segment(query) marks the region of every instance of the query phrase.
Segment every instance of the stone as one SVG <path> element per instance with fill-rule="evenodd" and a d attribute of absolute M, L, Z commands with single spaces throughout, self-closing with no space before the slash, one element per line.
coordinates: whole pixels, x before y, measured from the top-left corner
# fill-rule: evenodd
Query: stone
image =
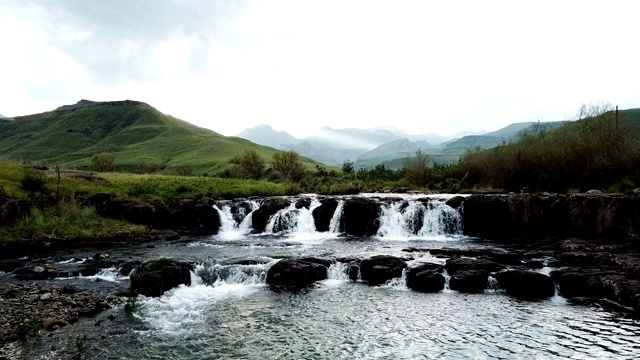
<path fill-rule="evenodd" d="M 290 205 L 290 200 L 285 198 L 270 198 L 265 200 L 259 208 L 253 212 L 252 219 L 252 224 L 254 231 L 261 232 L 265 231 L 266 226 L 268 221 L 270 217 L 278 212 L 278 211 L 287 207 Z"/>
<path fill-rule="evenodd" d="M 488 279 L 488 273 L 484 271 L 461 271 L 457 272 L 455 276 L 451 276 L 449 284 L 451 289 L 461 292 L 470 293 L 476 293 L 484 291 L 487 287 Z"/>
<path fill-rule="evenodd" d="M 379 219 L 381 212 L 380 205 L 373 199 L 358 197 L 354 198 L 346 199 L 344 204 L 342 216 L 340 220 L 340 229 L 344 229 L 344 232 L 349 235 L 361 237 L 366 237 L 376 235 L 380 225 Z"/>
<path fill-rule="evenodd" d="M 61 327 L 68 325 L 68 323 L 64 320 L 58 318 L 52 317 L 48 317 L 43 320 L 42 325 L 44 329 L 49 330 L 56 330 L 60 328 Z"/>
<path fill-rule="evenodd" d="M 312 212 L 312 214 L 317 231 L 321 232 L 325 232 L 330 230 L 329 228 L 331 220 L 335 212 L 338 205 L 338 201 L 334 198 L 328 198 L 321 200 L 321 205 L 317 206 Z"/>
<path fill-rule="evenodd" d="M 493 275 L 503 289 L 505 289 L 509 294 L 521 299 L 530 300 L 544 299 L 551 297 L 555 294 L 555 285 L 552 279 L 547 275 L 535 272 L 514 270 L 499 272 Z"/>
<path fill-rule="evenodd" d="M 441 273 L 444 268 L 438 264 L 425 263 L 408 269 L 407 274 L 407 286 L 412 289 L 418 291 L 431 293 L 438 292 L 444 289 L 445 279 Z"/>
<path fill-rule="evenodd" d="M 170 259 L 165 258 L 147 262 L 137 267 L 130 277 L 131 285 L 131 289 L 145 296 L 156 297 L 163 295 L 165 291 L 167 291 L 182 284 L 182 285 L 191 286 L 191 274 L 192 266 L 186 263 L 180 262 Z"/>
<path fill-rule="evenodd" d="M 294 289 L 298 289 L 306 287 L 316 282 L 327 278 L 327 268 L 320 264 L 299 260 L 287 259 L 283 259 L 274 264 L 268 271 L 266 281 L 268 285 L 279 287 Z"/>
<path fill-rule="evenodd" d="M 379 255 L 362 261 L 360 265 L 360 269 L 361 279 L 368 282 L 371 285 L 378 285 L 383 284 L 392 279 L 401 277 L 403 271 L 407 266 L 405 262 L 401 259 L 396 257 L 383 255 Z"/>
<path fill-rule="evenodd" d="M 47 292 L 47 293 L 42 294 L 39 298 L 41 301 L 47 301 L 51 299 L 52 298 L 52 294 Z"/>

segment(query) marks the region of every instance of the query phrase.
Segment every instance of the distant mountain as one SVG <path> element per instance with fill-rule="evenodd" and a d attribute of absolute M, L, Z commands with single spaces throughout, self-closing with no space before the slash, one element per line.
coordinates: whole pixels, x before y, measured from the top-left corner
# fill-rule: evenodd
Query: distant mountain
<path fill-rule="evenodd" d="M 315 147 L 307 141 L 304 141 L 296 145 L 285 148 L 282 150 L 292 150 L 304 156 L 323 163 L 327 165 L 340 166 L 347 160 L 353 161 L 355 159 L 361 154 L 367 151 L 366 149 L 338 149 L 330 147 Z"/>
<path fill-rule="evenodd" d="M 354 164 L 354 168 L 370 168 L 378 164 L 384 164 L 388 167 L 394 169 L 402 167 L 402 159 L 413 156 L 418 149 L 428 154 L 433 162 L 438 164 L 455 163 L 465 151 L 479 147 L 481 149 L 494 147 L 504 142 L 514 141 L 527 132 L 547 131 L 563 125 L 565 121 L 555 122 L 531 122 L 511 124 L 498 130 L 480 135 L 469 135 L 454 139 L 435 145 L 422 141 L 411 141 L 410 137 L 380 145 L 376 148 L 361 155 Z"/>
<path fill-rule="evenodd" d="M 276 131 L 269 125 L 264 124 L 249 128 L 246 129 L 237 136 L 251 141 L 255 143 L 279 149 L 285 149 L 302 141 L 284 131 Z"/>
<path fill-rule="evenodd" d="M 1 114 L 0 115 L 0 119 L 4 118 L 6 117 Z"/>
<path fill-rule="evenodd" d="M 0 156 L 11 159 L 33 161 L 85 168 L 89 168 L 92 155 L 103 152 L 111 153 L 115 157 L 117 170 L 132 171 L 143 163 L 156 169 L 164 169 L 168 171 L 216 174 L 230 167 L 230 159 L 246 150 L 254 150 L 268 162 L 278 150 L 235 137 L 226 137 L 208 129 L 204 129 L 162 113 L 145 103 L 134 101 L 95 102 L 83 100 L 76 104 L 62 106 L 53 111 L 8 119 L 0 123 Z M 313 167 L 317 162 L 302 158 L 303 163 L 308 167 Z"/>

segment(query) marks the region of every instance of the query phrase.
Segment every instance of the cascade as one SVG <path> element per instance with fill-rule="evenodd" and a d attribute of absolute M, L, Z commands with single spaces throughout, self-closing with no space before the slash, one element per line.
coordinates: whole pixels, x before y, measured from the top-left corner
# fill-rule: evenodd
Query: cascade
<path fill-rule="evenodd" d="M 344 204 L 344 200 L 339 200 L 338 204 L 334 213 L 330 221 L 329 230 L 329 232 L 334 233 L 336 234 L 340 232 L 340 222 L 343 212 Z"/>
<path fill-rule="evenodd" d="M 390 204 L 383 204 L 381 209 L 380 226 L 377 236 L 385 238 L 402 238 L 429 237 L 458 235 L 462 234 L 462 219 L 460 213 L 446 204 L 444 199 L 436 199 L 432 198 L 427 202 L 412 200 L 396 201 Z"/>
<path fill-rule="evenodd" d="M 226 240 L 234 240 L 239 238 L 246 234 L 250 233 L 251 229 L 252 221 L 251 222 L 253 212 L 259 208 L 259 204 L 255 201 L 243 201 L 242 203 L 234 205 L 235 204 L 221 204 L 221 209 L 217 204 L 212 207 L 218 212 L 221 225 L 218 236 Z"/>
<path fill-rule="evenodd" d="M 229 265 L 215 264 L 208 264 L 200 265 L 196 267 L 195 273 L 203 285 L 216 286 L 227 284 L 258 285 L 257 284 L 266 284 L 266 275 L 269 268 L 275 261 L 265 264 L 245 265 L 233 264 Z"/>
<path fill-rule="evenodd" d="M 316 198 L 312 198 L 311 203 L 308 209 L 303 207 L 299 208 L 296 208 L 296 202 L 292 202 L 287 208 L 280 210 L 270 218 L 265 230 L 267 230 L 274 234 L 280 233 L 285 234 L 291 234 L 295 235 L 302 234 L 315 234 L 316 232 L 315 221 L 313 217 L 313 211 L 316 207 L 320 206 L 320 202 Z"/>

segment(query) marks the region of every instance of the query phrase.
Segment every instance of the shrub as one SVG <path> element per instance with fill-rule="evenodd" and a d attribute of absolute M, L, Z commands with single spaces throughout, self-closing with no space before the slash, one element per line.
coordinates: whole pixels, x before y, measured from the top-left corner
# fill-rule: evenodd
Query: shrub
<path fill-rule="evenodd" d="M 111 154 L 107 153 L 94 154 L 91 161 L 92 167 L 94 171 L 101 172 L 111 172 L 115 170 L 115 159 Z"/>
<path fill-rule="evenodd" d="M 285 152 L 279 152 L 273 154 L 273 168 L 289 179 L 297 182 L 301 180 L 304 174 L 304 168 L 301 162 L 300 162 L 298 153 L 291 151 L 287 151 Z"/>
<path fill-rule="evenodd" d="M 406 178 L 411 184 L 418 185 L 422 185 L 426 179 L 427 175 L 429 160 L 429 156 L 418 149 L 415 153 L 415 159 L 408 158 L 403 159 L 403 166 Z"/>
<path fill-rule="evenodd" d="M 259 179 L 263 176 L 265 172 L 266 166 L 265 160 L 260 157 L 258 153 L 254 150 L 246 150 L 242 155 L 238 155 L 232 158 L 230 161 L 234 166 L 234 171 L 237 177 L 255 179 Z"/>
<path fill-rule="evenodd" d="M 25 168 L 24 176 L 21 178 L 20 185 L 21 189 L 31 194 L 46 193 L 47 176 L 43 172 L 30 168 Z"/>

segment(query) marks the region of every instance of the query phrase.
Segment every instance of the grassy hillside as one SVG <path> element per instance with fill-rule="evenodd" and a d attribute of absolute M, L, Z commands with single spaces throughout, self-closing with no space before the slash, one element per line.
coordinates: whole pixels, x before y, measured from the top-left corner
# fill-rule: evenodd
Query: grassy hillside
<path fill-rule="evenodd" d="M 164 114 L 144 103 L 133 101 L 101 102 L 97 103 L 84 100 L 75 105 L 64 106 L 49 112 L 13 118 L 0 123 L 0 156 L 16 161 L 29 161 L 89 169 L 91 158 L 94 154 L 105 152 L 110 153 L 115 157 L 117 171 L 134 171 L 138 169 L 161 170 L 165 172 L 203 174 L 215 174 L 229 168 L 229 159 L 251 148 L 268 162 L 277 150 L 235 137 L 227 137 Z M 302 157 L 302 162 L 309 168 L 314 167 L 317 162 Z"/>

